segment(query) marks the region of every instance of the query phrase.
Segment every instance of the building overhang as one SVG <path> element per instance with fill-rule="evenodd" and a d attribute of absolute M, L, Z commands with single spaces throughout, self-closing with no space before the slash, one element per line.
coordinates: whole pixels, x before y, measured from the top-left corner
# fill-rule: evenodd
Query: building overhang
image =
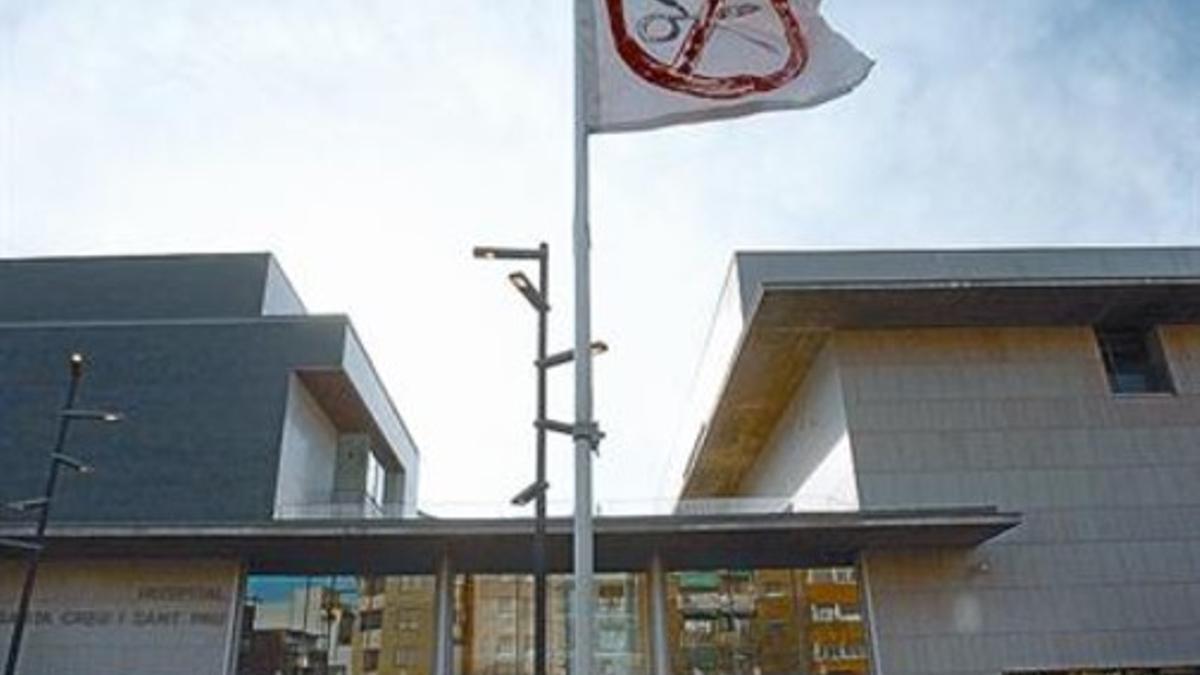
<path fill-rule="evenodd" d="M 464 520 L 415 519 L 386 521 L 291 521 L 265 524 L 208 526 L 64 525 L 50 528 L 45 556 L 50 559 L 232 558 L 243 562 L 251 574 L 431 574 L 443 553 L 451 554 L 457 571 L 479 573 L 529 572 L 532 568 L 533 521 L 525 519 Z M 656 554 L 667 569 L 779 568 L 850 564 L 864 551 L 885 549 L 972 548 L 1020 524 L 1019 514 L 984 508 L 864 512 L 750 514 L 710 516 L 657 516 L 601 517 L 596 519 L 596 568 L 600 571 L 642 570 Z M 547 523 L 548 564 L 552 573 L 570 572 L 572 556 L 571 520 L 556 517 Z M 29 531 L 9 528 L 0 531 L 0 536 L 17 537 Z M 15 558 L 19 552 L 0 549 L 1 553 Z"/>
<path fill-rule="evenodd" d="M 734 496 L 745 473 L 753 466 L 790 399 L 829 336 L 836 331 L 910 328 L 1200 324 L 1200 249 L 1111 249 L 984 251 L 899 251 L 743 253 L 736 257 L 722 304 L 731 308 L 717 319 L 730 325 L 713 330 L 729 336 L 722 344 L 710 344 L 701 367 L 716 373 L 714 390 L 701 395 L 697 411 L 704 425 L 684 469 L 681 498 Z"/>
<path fill-rule="evenodd" d="M 339 432 L 363 433 L 370 437 L 378 459 L 391 469 L 402 467 L 408 472 L 416 472 L 419 459 L 419 451 L 394 405 L 352 325 L 345 318 L 340 351 L 332 362 L 306 365 L 295 369 L 295 374 Z"/>

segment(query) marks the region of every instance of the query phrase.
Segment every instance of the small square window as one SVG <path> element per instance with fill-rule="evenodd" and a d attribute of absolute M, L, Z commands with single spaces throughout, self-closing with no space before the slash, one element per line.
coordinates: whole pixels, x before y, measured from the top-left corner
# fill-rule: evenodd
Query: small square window
<path fill-rule="evenodd" d="M 1095 332 L 1099 349 L 1104 363 L 1111 392 L 1121 394 L 1152 393 L 1174 393 L 1173 387 L 1166 359 L 1156 330 L 1152 328 L 1097 328 Z"/>
<path fill-rule="evenodd" d="M 360 624 L 361 630 L 376 630 L 381 628 L 383 623 L 383 614 L 381 610 L 363 611 L 360 616 Z"/>

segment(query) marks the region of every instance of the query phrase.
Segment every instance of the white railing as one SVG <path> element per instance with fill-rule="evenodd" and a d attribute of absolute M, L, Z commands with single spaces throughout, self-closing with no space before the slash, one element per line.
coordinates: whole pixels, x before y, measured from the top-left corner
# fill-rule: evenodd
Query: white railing
<path fill-rule="evenodd" d="M 800 512 L 854 511 L 858 505 L 829 494 L 829 496 L 807 496 L 802 499 L 782 497 L 747 497 L 676 500 L 672 499 L 604 500 L 597 503 L 596 512 L 598 516 L 637 516 L 660 515 L 700 516 L 741 515 Z M 281 505 L 277 507 L 275 517 L 279 520 L 384 520 L 429 518 L 457 519 L 529 518 L 532 514 L 531 506 L 516 507 L 504 502 L 422 502 L 417 504 L 366 504 L 320 503 Z M 550 517 L 570 517 L 572 504 L 569 500 L 549 500 L 547 507 Z"/>

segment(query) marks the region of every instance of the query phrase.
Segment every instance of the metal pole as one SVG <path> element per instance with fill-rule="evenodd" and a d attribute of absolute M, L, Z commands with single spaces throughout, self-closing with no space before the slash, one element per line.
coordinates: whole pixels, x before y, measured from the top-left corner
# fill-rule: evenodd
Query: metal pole
<path fill-rule="evenodd" d="M 535 485 L 540 486 L 535 503 L 535 532 L 533 544 L 534 580 L 534 644 L 535 654 L 534 675 L 546 675 L 546 582 L 545 537 L 547 512 L 546 461 L 547 430 L 544 424 L 538 424 L 536 431 L 536 470 Z M 549 299 L 549 246 L 544 242 L 539 245 L 539 292 L 544 301 L 538 313 L 537 382 L 537 419 L 544 423 L 547 418 L 547 366 L 545 362 L 547 355 Z"/>
<path fill-rule="evenodd" d="M 653 675 L 671 675 L 670 652 L 667 609 L 666 577 L 660 556 L 656 552 L 652 558 L 649 571 L 650 633 L 652 671 Z"/>
<path fill-rule="evenodd" d="M 572 13 L 575 41 L 574 58 L 574 150 L 575 172 L 573 228 L 573 243 L 575 266 L 575 413 L 576 419 L 575 444 L 575 497 L 573 534 L 574 554 L 574 646 L 572 675 L 590 675 L 593 663 L 593 512 L 591 454 L 597 439 L 593 419 L 592 382 L 592 357 L 590 349 L 590 238 L 588 218 L 589 174 L 588 135 L 586 125 L 586 100 L 584 52 L 586 31 L 582 23 L 587 18 L 582 5 L 586 0 L 574 0 Z"/>
<path fill-rule="evenodd" d="M 454 649 L 453 644 L 454 615 L 455 607 L 454 599 L 455 581 L 452 560 L 448 551 L 443 553 L 438 562 L 435 580 L 435 617 L 432 674 L 437 675 L 452 675 L 454 671 L 453 658 Z"/>
<path fill-rule="evenodd" d="M 36 547 L 28 553 L 28 561 L 16 618 L 12 631 L 4 675 L 16 675 L 21 645 L 39 565 L 52 503 L 58 478 L 60 463 L 57 458 L 64 447 L 71 418 L 60 414 L 55 443 L 51 452 L 49 470 L 43 494 L 45 501 L 40 508 L 39 517 L 33 542 Z M 70 361 L 70 380 L 63 410 L 71 410 L 74 406 L 83 370 L 83 360 L 73 355 Z"/>

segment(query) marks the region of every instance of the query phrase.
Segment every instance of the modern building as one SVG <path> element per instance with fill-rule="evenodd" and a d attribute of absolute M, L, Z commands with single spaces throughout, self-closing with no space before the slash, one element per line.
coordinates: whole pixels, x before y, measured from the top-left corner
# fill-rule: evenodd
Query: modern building
<path fill-rule="evenodd" d="M 700 367 L 692 427 L 674 457 L 673 513 L 596 517 L 597 673 L 651 675 L 933 674 L 1200 675 L 1200 457 L 1200 248 L 1029 251 L 750 253 L 736 255 Z M 309 315 L 269 255 L 224 255 L 0 261 L 0 501 L 27 498 L 40 486 L 66 381 L 66 355 L 77 350 L 90 357 L 80 401 L 124 410 L 128 420 L 117 428 L 74 427 L 67 448 L 99 468 L 95 475 L 65 477 L 55 509 L 20 671 L 29 674 L 516 675 L 532 672 L 532 523 L 525 519 L 444 519 L 415 510 L 420 455 L 346 318 Z M 550 665 L 554 675 L 566 675 L 571 647 L 571 522 L 556 517 L 548 522 Z M 0 548 L 0 643 L 6 641 L 22 567 L 21 551 Z M 30 527 L 16 515 L 0 524 L 0 537 L 28 537 Z"/>
<path fill-rule="evenodd" d="M 59 407 L 68 382 L 67 355 L 80 351 L 88 360 L 80 395 L 81 406 L 119 408 L 127 420 L 114 429 L 73 425 L 67 447 L 97 469 L 92 475 L 66 476 L 53 505 L 53 522 L 134 529 L 263 525 L 310 514 L 356 518 L 412 516 L 417 492 L 419 454 L 346 316 L 310 316 L 273 257 L 266 254 L 21 260 L 0 262 L 0 441 L 0 500 L 7 502 L 41 495 Z M 232 664 L 236 658 L 235 621 L 243 602 L 244 564 L 218 547 L 202 545 L 199 554 L 174 559 L 148 547 L 124 556 L 43 565 L 35 599 L 43 614 L 30 630 L 22 660 L 24 673 L 168 672 L 164 664 Z M 319 603 L 314 591 L 303 598 L 310 611 L 286 619 L 271 615 L 269 602 L 257 608 L 263 631 L 273 631 L 274 648 L 265 636 L 256 653 L 289 652 L 297 663 L 309 662 L 310 647 L 326 640 L 316 628 Z M 22 566 L 13 561 L 0 564 L 1 632 L 5 644 Z M 209 665 L 179 672 L 221 672 L 227 665 Z"/>
<path fill-rule="evenodd" d="M 741 253 L 736 256 L 725 286 L 701 371 L 689 448 L 679 458 L 680 494 L 686 498 L 749 497 L 779 501 L 794 509 L 841 508 L 857 512 L 986 504 L 1022 514 L 1022 526 L 974 549 L 866 551 L 859 560 L 873 669 L 880 673 L 1200 673 L 1200 390 L 1200 249 L 1112 249 L 974 251 Z M 838 641 L 814 646 L 814 655 L 839 653 Z M 839 599 L 812 614 L 845 614 Z"/>
<path fill-rule="evenodd" d="M 78 350 L 91 360 L 82 391 L 83 401 L 120 408 L 129 420 L 121 434 L 77 427 L 75 440 L 101 471 L 69 486 L 55 503 L 55 520 L 97 523 L 262 523 L 309 514 L 403 515 L 415 505 L 419 454 L 346 316 L 310 316 L 274 259 L 267 255 L 199 256 L 28 260 L 0 262 L 0 346 L 4 350 L 0 449 L 7 469 L 0 474 L 0 494 L 20 498 L 39 488 L 46 470 L 44 449 L 52 442 L 55 415 L 67 383 L 66 355 Z"/>

